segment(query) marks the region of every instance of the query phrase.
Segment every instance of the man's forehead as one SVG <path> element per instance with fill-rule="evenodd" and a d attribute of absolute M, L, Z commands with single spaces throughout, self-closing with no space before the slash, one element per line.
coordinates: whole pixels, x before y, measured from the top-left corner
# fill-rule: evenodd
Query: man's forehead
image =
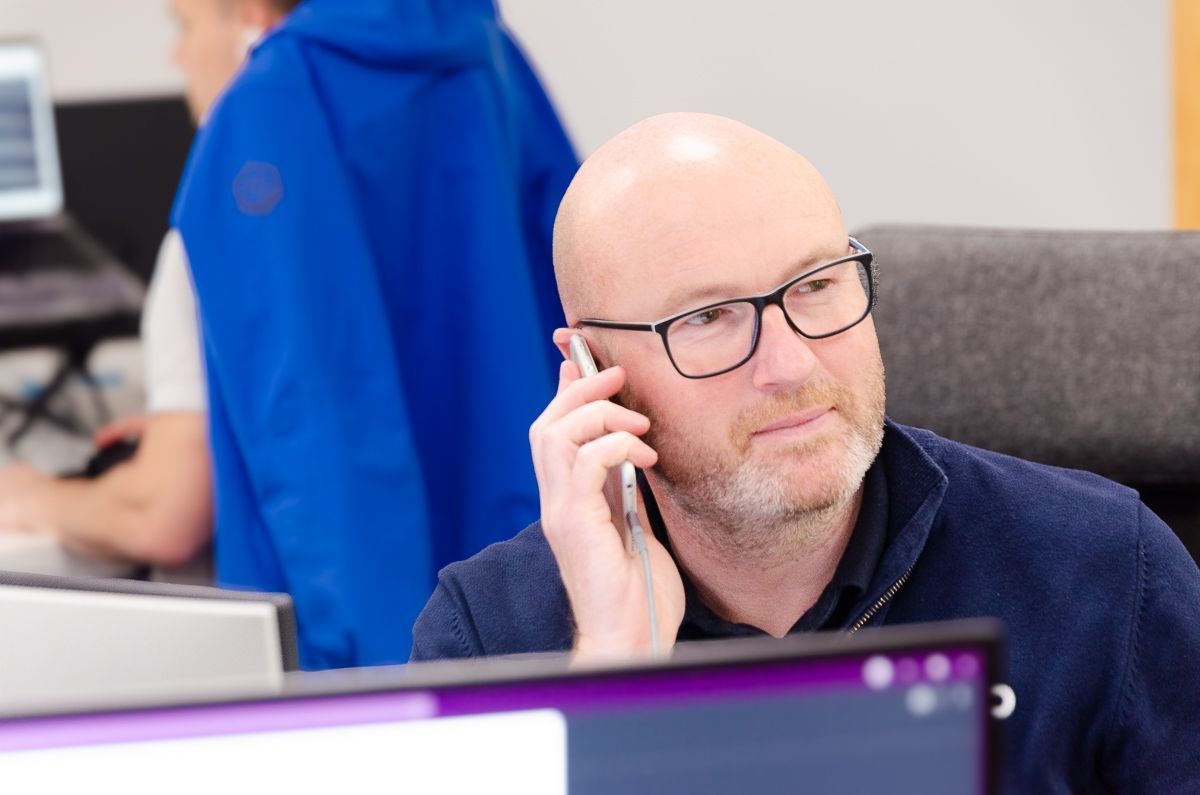
<path fill-rule="evenodd" d="M 736 174 L 713 180 L 700 179 L 666 186 L 655 196 L 653 184 L 642 185 L 644 196 L 628 195 L 609 223 L 589 239 L 589 279 L 625 287 L 606 297 L 606 312 L 641 313 L 638 319 L 652 319 L 724 299 L 768 291 L 807 268 L 846 255 L 849 243 L 835 204 L 814 199 L 807 188 L 753 178 L 741 182 Z"/>
<path fill-rule="evenodd" d="M 837 206 L 819 173 L 802 156 L 772 138 L 731 120 L 697 114 L 674 114 L 644 121 L 602 147 L 583 165 L 563 201 L 556 229 L 556 264 L 568 316 L 597 316 L 596 312 L 648 312 L 690 300 L 690 294 L 746 293 L 768 288 L 769 282 L 808 262 L 839 256 L 846 241 Z"/>
<path fill-rule="evenodd" d="M 666 316 L 695 307 L 731 298 L 764 293 L 812 268 L 846 255 L 849 249 L 848 238 L 840 238 L 841 244 L 816 244 L 800 249 L 794 257 L 775 262 L 766 261 L 752 271 L 735 263 L 716 263 L 712 265 L 676 269 L 662 292 L 660 316 Z"/>

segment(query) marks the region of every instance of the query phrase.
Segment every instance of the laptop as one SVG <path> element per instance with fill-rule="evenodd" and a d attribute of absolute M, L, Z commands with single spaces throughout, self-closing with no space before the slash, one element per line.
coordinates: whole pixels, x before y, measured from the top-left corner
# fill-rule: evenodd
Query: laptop
<path fill-rule="evenodd" d="M 292 600 L 286 595 L 234 591 L 205 587 L 111 579 L 65 577 L 0 571 L 0 715 L 127 701 L 134 697 L 185 698 L 203 687 L 260 691 L 282 686 L 285 672 L 297 669 L 296 622 Z"/>
<path fill-rule="evenodd" d="M 970 621 L 865 630 L 851 637 L 838 634 L 684 644 L 668 662 L 581 669 L 560 656 L 410 665 L 402 669 L 364 669 L 293 677 L 279 693 L 255 698 L 197 699 L 112 710 L 22 718 L 0 723 L 0 780 L 15 791 L 89 791 L 96 781 L 119 781 L 122 793 L 154 793 L 186 781 L 188 791 L 327 793 L 439 792 L 588 793 L 891 793 L 999 793 L 999 731 L 990 706 L 991 689 L 1003 679 L 1003 631 L 994 621 Z"/>
<path fill-rule="evenodd" d="M 0 331 L 10 327 L 51 325 L 58 322 L 138 311 L 143 292 L 139 282 L 106 253 L 65 213 L 59 157 L 45 61 L 39 46 L 29 41 L 0 41 Z M 113 189 L 136 190 L 136 186 L 121 185 Z M 34 337 L 27 344 L 45 344 Z"/>
<path fill-rule="evenodd" d="M 5 439 L 10 448 L 17 443 L 37 420 L 47 420 L 72 434 L 87 435 L 88 427 L 73 415 L 52 409 L 50 405 L 73 376 L 82 376 L 103 419 L 108 409 L 87 367 L 88 357 L 96 344 L 106 339 L 136 333 L 144 290 L 138 279 L 106 252 L 65 213 L 59 156 L 45 62 L 38 45 L 25 41 L 0 41 L 0 351 L 31 347 L 54 347 L 63 354 L 61 363 L 41 390 L 27 399 L 0 395 L 0 419 L 15 410 L 21 418 Z M 113 190 L 138 190 L 138 185 L 113 185 Z"/>

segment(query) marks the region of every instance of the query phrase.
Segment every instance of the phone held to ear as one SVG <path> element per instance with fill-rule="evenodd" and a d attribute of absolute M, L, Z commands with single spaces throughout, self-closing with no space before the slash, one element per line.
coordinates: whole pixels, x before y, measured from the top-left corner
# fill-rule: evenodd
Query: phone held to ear
<path fill-rule="evenodd" d="M 657 629 L 657 619 L 653 585 L 648 548 L 638 514 L 636 469 L 630 461 L 624 461 L 619 468 L 619 500 L 609 499 L 610 509 L 615 525 L 618 514 L 623 518 L 627 529 L 629 542 L 641 561 L 647 594 L 648 612 L 652 657 L 658 658 L 660 654 Z M 572 334 L 569 343 L 570 358 L 575 363 L 583 378 L 592 377 L 599 372 L 585 340 L 580 334 Z"/>
<path fill-rule="evenodd" d="M 610 499 L 610 506 L 615 519 L 618 514 L 625 518 L 630 514 L 637 517 L 637 492 L 636 469 L 628 460 L 621 465 L 619 483 L 612 483 L 613 491 L 617 494 L 617 499 Z M 569 346 L 571 359 L 576 365 L 584 378 L 596 375 L 599 371 L 591 354 L 586 342 L 580 334 L 571 335 Z"/>

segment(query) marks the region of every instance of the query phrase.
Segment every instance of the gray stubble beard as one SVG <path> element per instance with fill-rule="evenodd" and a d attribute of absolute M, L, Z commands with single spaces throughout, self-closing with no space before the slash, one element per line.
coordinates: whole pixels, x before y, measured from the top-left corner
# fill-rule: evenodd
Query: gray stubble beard
<path fill-rule="evenodd" d="M 855 508 L 865 475 L 880 452 L 884 433 L 884 373 L 880 361 L 876 388 L 866 398 L 866 406 L 855 406 L 847 394 L 841 394 L 841 406 L 849 423 L 845 455 L 840 458 L 837 474 L 824 489 L 804 504 L 797 504 L 790 477 L 781 474 L 776 465 L 779 456 L 810 455 L 815 447 L 834 441 L 820 438 L 815 444 L 799 445 L 770 458 L 757 459 L 746 457 L 732 469 L 719 465 L 680 467 L 678 462 L 697 458 L 698 447 L 662 442 L 672 434 L 663 434 L 661 424 L 656 430 L 653 416 L 647 442 L 660 453 L 660 462 L 654 471 L 666 495 L 685 516 L 694 534 L 699 535 L 714 551 L 744 559 L 777 563 L 802 557 L 829 540 L 831 528 Z M 632 396 L 622 395 L 627 406 L 646 413 L 644 404 Z"/>

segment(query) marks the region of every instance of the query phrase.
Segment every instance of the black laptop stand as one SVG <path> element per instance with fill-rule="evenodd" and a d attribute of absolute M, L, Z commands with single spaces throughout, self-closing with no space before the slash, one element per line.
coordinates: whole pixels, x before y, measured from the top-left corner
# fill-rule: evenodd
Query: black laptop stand
<path fill-rule="evenodd" d="M 98 386 L 87 365 L 94 347 L 107 339 L 137 334 L 144 291 L 141 283 L 69 220 L 59 220 L 53 228 L 10 229 L 0 231 L 0 352 L 45 346 L 58 350 L 61 361 L 45 386 L 29 397 L 0 395 L 0 422 L 17 412 L 21 419 L 3 440 L 10 449 L 17 444 L 38 421 L 46 421 L 69 433 L 87 436 L 90 428 L 69 412 L 53 408 L 54 401 L 76 377 L 86 386 L 97 415 L 103 420 L 111 416 Z M 62 251 L 47 252 L 45 246 L 63 246 Z"/>

